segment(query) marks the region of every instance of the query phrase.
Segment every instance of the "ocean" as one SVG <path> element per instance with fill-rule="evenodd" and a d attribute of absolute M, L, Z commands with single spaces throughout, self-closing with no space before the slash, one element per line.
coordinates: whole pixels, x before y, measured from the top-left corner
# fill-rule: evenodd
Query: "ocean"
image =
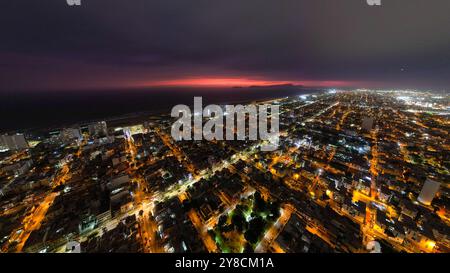
<path fill-rule="evenodd" d="M 104 120 L 119 116 L 138 112 L 159 113 L 170 113 L 171 108 L 177 104 L 192 105 L 194 96 L 202 96 L 204 105 L 213 104 L 230 104 L 239 102 L 269 99 L 320 91 L 316 89 L 311 89 L 294 86 L 278 86 L 273 87 L 227 88 L 175 88 L 128 90 L 62 91 L 58 92 L 54 91 L 48 92 L 43 91 L 37 92 L 8 92 L 0 93 L 0 114 L 1 118 L 0 127 L 1 132 L 8 132 L 42 130 L 52 129 L 77 123 L 83 123 L 96 120 Z"/>

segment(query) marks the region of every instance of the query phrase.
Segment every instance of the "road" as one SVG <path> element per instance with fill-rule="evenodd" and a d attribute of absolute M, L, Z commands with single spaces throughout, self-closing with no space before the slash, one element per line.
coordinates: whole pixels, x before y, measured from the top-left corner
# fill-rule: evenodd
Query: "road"
<path fill-rule="evenodd" d="M 137 184 L 134 193 L 134 206 L 138 212 L 136 215 L 138 222 L 141 242 L 144 252 L 149 253 L 160 253 L 164 252 L 164 248 L 160 244 L 158 238 L 156 237 L 157 225 L 150 217 L 151 212 L 153 208 L 152 195 L 148 193 L 148 185 L 143 176 L 136 170 L 136 160 L 137 150 L 132 136 L 126 140 L 126 152 L 130 158 L 128 174 L 131 178 L 132 182 Z"/>
<path fill-rule="evenodd" d="M 191 209 L 188 213 L 188 215 L 191 221 L 198 232 L 200 237 L 202 240 L 209 253 L 214 253 L 218 252 L 218 250 L 217 246 L 214 241 L 208 233 L 206 227 L 202 222 L 195 209 Z"/>
<path fill-rule="evenodd" d="M 43 201 L 35 207 L 32 207 L 22 221 L 21 226 L 16 229 L 12 231 L 8 241 L 6 242 L 2 248 L 2 252 L 21 252 L 25 244 L 32 232 L 39 229 L 46 215 L 48 210 L 53 203 L 56 198 L 59 194 L 59 192 L 52 192 L 56 187 L 65 183 L 70 177 L 70 170 L 66 163 L 61 169 L 54 180 L 52 184 L 52 191 L 48 192 L 43 199 Z"/>
<path fill-rule="evenodd" d="M 266 233 L 263 238 L 258 244 L 255 249 L 255 253 L 265 253 L 269 251 L 278 236 L 282 231 L 285 226 L 289 220 L 294 210 L 293 206 L 289 204 L 283 204 L 281 210 L 281 214 L 277 220 Z M 274 248 L 275 250 L 282 251 L 282 250 L 279 246 Z"/>

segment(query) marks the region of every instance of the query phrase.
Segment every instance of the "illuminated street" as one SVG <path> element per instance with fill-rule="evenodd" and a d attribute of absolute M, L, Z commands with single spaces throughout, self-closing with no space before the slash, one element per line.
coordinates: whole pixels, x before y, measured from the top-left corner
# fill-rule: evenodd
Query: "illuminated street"
<path fill-rule="evenodd" d="M 382 242 L 382 248 L 395 252 L 448 252 L 449 244 L 445 231 L 449 224 L 447 196 L 449 171 L 445 156 L 450 148 L 448 141 L 448 98 L 408 91 L 332 90 L 317 93 L 271 100 L 281 106 L 279 148 L 272 152 L 259 151 L 265 141 L 176 141 L 169 136 L 171 118 L 156 116 L 151 123 L 132 123 L 125 118 L 120 124 L 109 127 L 102 122 L 87 126 L 92 129 L 82 133 L 77 129 L 70 128 L 28 150 L 12 153 L 3 159 L 5 166 L 23 166 L 24 172 L 19 174 L 4 169 L 2 175 L 10 179 L 2 184 L 2 198 L 12 202 L 4 202 L 0 214 L 1 219 L 9 219 L 10 223 L 2 234 L 2 252 L 68 252 L 67 246 L 70 241 L 79 244 L 82 252 L 141 252 L 150 253 L 173 252 L 277 252 L 368 252 L 369 242 Z M 430 197 L 422 192 L 433 190 L 436 184 L 440 186 Z M 27 186 L 20 185 L 21 181 L 29 181 Z"/>

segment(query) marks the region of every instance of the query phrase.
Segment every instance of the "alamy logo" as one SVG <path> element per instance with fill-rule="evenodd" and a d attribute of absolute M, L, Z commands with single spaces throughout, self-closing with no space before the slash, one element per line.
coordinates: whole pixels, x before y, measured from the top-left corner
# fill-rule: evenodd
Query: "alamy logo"
<path fill-rule="evenodd" d="M 262 140 L 261 151 L 273 151 L 277 149 L 279 144 L 279 105 L 266 104 L 256 105 L 226 105 L 222 107 L 218 105 L 208 105 L 203 110 L 202 101 L 202 97 L 194 97 L 194 114 L 187 105 L 177 105 L 172 108 L 171 116 L 178 118 L 173 124 L 171 128 L 171 134 L 174 140 L 178 141 L 185 140 L 224 140 L 224 131 L 226 140 L 258 140 Z M 267 121 L 270 120 L 270 129 Z M 248 126 L 245 125 L 248 119 Z M 206 121 L 203 125 L 204 117 Z M 193 127 L 192 124 L 192 116 L 193 118 Z"/>
<path fill-rule="evenodd" d="M 367 4 L 371 6 L 381 6 L 381 0 L 367 0 Z"/>
<path fill-rule="evenodd" d="M 67 4 L 70 6 L 80 6 L 81 4 L 81 0 L 66 0 Z"/>

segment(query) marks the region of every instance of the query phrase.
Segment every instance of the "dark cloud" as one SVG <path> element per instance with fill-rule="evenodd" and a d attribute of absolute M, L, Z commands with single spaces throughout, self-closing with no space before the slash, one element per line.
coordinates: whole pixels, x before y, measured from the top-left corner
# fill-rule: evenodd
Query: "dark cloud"
<path fill-rule="evenodd" d="M 381 7 L 370 7 L 362 0 L 271 0 L 217 0 L 163 0 L 82 0 L 82 7 L 68 7 L 64 0 L 15 0 L 3 2 L 0 12 L 0 90 L 93 87 L 126 86 L 130 83 L 202 75 L 257 77 L 282 81 L 322 80 L 368 82 L 388 86 L 446 88 L 450 86 L 450 15 L 450 0 L 384 0 Z"/>

